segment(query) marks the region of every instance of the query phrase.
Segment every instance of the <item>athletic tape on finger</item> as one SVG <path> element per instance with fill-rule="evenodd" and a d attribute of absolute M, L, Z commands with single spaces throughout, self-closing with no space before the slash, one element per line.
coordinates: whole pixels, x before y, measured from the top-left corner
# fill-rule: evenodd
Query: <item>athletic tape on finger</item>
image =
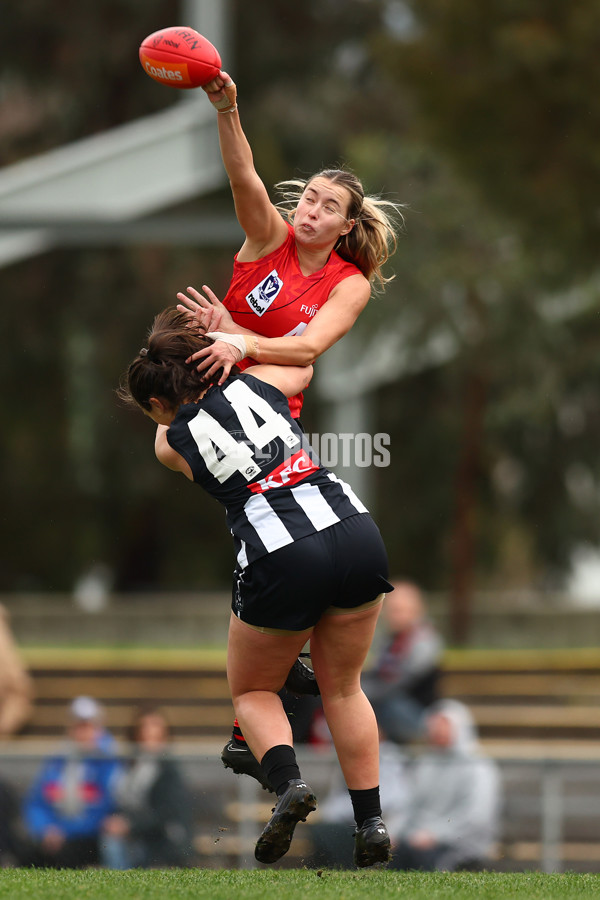
<path fill-rule="evenodd" d="M 236 105 L 237 89 L 234 82 L 230 82 L 222 87 L 225 94 L 223 98 L 217 101 L 211 101 L 217 110 L 223 112 L 234 109 Z"/>

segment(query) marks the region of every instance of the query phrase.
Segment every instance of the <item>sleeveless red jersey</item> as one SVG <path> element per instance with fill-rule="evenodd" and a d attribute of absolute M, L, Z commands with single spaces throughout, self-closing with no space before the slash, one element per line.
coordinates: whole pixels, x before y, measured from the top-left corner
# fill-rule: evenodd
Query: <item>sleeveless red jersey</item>
<path fill-rule="evenodd" d="M 360 269 L 352 263 L 345 261 L 333 250 L 324 268 L 306 277 L 302 272 L 299 265 L 293 227 L 287 222 L 288 237 L 280 247 L 256 261 L 241 263 L 235 255 L 232 279 L 223 302 L 236 323 L 260 335 L 267 337 L 278 337 L 302 334 L 309 322 L 328 299 L 333 288 L 345 278 L 360 273 Z M 299 417 L 304 396 L 300 393 L 288 401 L 293 418 Z M 253 359 L 245 359 L 239 364 L 242 369 L 255 364 Z"/>

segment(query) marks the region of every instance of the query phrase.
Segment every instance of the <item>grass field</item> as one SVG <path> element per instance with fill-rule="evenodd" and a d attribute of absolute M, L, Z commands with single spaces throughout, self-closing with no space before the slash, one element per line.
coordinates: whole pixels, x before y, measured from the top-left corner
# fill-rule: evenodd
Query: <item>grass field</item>
<path fill-rule="evenodd" d="M 600 875 L 520 873 L 516 874 L 480 873 L 407 873 L 384 871 L 282 870 L 274 871 L 206 870 L 198 869 L 113 872 L 104 870 L 71 871 L 7 869 L 0 871 L 0 897 L 9 900 L 105 900 L 216 900 L 351 900 L 359 898 L 422 900 L 542 900 L 597 900 L 600 896 Z"/>

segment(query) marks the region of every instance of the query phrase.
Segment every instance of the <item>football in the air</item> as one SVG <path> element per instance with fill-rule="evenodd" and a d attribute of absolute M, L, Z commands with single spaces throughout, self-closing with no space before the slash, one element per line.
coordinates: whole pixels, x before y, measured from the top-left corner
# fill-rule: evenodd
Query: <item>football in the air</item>
<path fill-rule="evenodd" d="M 203 36 L 192 28 L 172 26 L 162 29 L 151 34 L 142 41 L 139 50 L 139 58 L 144 71 L 158 83 L 181 89 L 188 89 L 205 85 L 218 75 L 221 68 L 221 58 L 216 48 Z"/>

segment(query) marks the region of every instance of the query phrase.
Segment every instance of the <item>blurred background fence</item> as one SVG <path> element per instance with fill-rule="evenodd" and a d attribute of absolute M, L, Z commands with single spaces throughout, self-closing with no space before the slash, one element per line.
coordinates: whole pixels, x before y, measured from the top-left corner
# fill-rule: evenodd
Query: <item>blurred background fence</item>
<path fill-rule="evenodd" d="M 528 870 L 600 872 L 600 766 L 596 760 L 585 759 L 523 758 L 499 758 L 503 797 L 499 840 L 492 850 L 487 867 L 496 871 L 524 871 Z M 254 843 L 273 805 L 269 796 L 249 778 L 236 776 L 223 768 L 217 758 L 221 743 L 179 748 L 175 755 L 189 788 L 188 798 L 193 814 L 196 864 L 211 868 L 254 868 Z M 10 782 L 22 795 L 30 785 L 44 755 L 33 750 L 3 748 L 0 754 L 0 777 Z M 298 757 L 303 772 L 320 796 L 325 796 L 339 767 L 330 751 L 313 751 L 299 747 Z M 319 842 L 313 839 L 310 819 L 306 827 L 299 828 L 290 853 L 276 866 L 285 868 L 310 863 L 318 867 Z M 352 825 L 346 827 L 346 855 L 352 844 Z"/>

